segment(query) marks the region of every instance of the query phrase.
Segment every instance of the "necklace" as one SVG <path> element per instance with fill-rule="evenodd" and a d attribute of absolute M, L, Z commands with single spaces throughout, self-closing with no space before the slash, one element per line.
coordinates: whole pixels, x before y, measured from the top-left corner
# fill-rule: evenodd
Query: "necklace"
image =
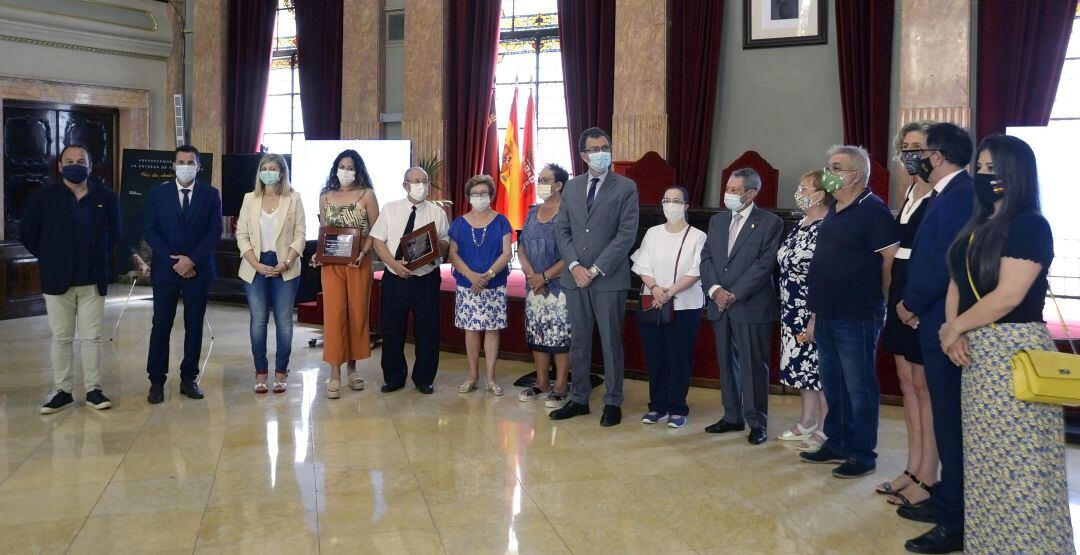
<path fill-rule="evenodd" d="M 475 233 L 476 229 L 470 226 L 470 234 L 473 244 L 477 247 L 481 247 L 486 239 L 486 232 L 488 228 L 486 225 L 483 229 L 481 237 L 478 242 Z"/>

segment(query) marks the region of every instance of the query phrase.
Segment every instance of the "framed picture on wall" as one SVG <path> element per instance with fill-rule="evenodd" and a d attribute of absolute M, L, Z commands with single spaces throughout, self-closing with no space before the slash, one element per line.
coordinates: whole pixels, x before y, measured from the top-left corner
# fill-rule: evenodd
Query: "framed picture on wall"
<path fill-rule="evenodd" d="M 827 0 L 744 0 L 744 26 L 743 49 L 823 44 L 827 44 L 827 25 L 828 21 Z"/>

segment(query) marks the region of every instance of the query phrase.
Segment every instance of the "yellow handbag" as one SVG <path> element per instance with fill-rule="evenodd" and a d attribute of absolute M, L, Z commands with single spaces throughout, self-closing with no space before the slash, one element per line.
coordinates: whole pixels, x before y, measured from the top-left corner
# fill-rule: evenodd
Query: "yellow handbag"
<path fill-rule="evenodd" d="M 1048 290 L 1072 350 L 1072 354 L 1053 351 L 1026 349 L 1019 351 L 1009 360 L 1013 373 L 1013 387 L 1016 398 L 1023 401 L 1069 406 L 1080 406 L 1080 357 L 1076 353 L 1076 348 L 1053 292 Z M 973 279 L 970 267 L 970 260 L 966 260 L 967 278 L 977 301 L 981 299 Z M 974 233 L 969 239 L 969 244 L 973 241 Z"/>

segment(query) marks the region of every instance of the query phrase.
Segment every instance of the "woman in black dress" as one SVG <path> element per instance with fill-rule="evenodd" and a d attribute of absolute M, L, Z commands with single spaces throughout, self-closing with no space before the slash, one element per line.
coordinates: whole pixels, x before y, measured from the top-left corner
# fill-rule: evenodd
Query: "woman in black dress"
<path fill-rule="evenodd" d="M 908 457 L 905 472 L 896 479 L 878 484 L 876 492 L 888 496 L 891 504 L 904 505 L 921 502 L 930 496 L 930 485 L 937 481 L 939 461 L 934 433 L 929 393 L 925 378 L 920 346 L 916 330 L 902 322 L 897 315 L 897 304 L 901 301 L 907 279 L 907 267 L 917 230 L 935 194 L 931 186 L 917 176 L 919 163 L 926 146 L 926 131 L 933 122 L 923 120 L 909 123 L 902 127 L 896 139 L 895 149 L 898 154 L 898 173 L 901 183 L 907 182 L 905 201 L 897 217 L 901 234 L 901 243 L 893 264 L 887 315 L 882 335 L 881 350 L 893 354 L 903 398 L 904 413 L 908 439 Z"/>

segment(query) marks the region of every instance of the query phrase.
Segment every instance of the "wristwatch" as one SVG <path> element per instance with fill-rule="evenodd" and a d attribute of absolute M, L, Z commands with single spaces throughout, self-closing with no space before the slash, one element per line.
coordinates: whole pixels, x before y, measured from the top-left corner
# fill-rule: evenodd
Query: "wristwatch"
<path fill-rule="evenodd" d="M 549 284 L 550 282 L 548 277 L 545 272 L 541 274 L 542 276 L 545 284 Z"/>
<path fill-rule="evenodd" d="M 289 260 L 287 257 L 285 263 L 288 269 L 291 269 L 295 263 L 295 260 Z"/>
<path fill-rule="evenodd" d="M 594 265 L 595 266 L 593 266 L 589 268 L 589 272 L 593 278 L 597 277 L 600 273 L 599 269 Z"/>

